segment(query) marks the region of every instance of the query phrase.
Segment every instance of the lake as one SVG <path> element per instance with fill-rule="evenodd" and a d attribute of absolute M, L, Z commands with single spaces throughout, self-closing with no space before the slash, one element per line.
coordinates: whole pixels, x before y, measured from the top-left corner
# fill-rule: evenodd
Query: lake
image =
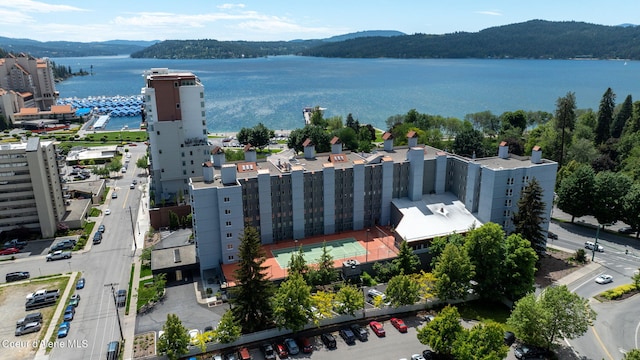
<path fill-rule="evenodd" d="M 617 103 L 621 103 L 628 94 L 640 100 L 640 62 L 607 60 L 503 60 L 475 59 L 344 59 L 283 56 L 252 59 L 212 60 L 183 60 L 133 59 L 126 56 L 107 57 L 52 58 L 57 65 L 71 66 L 72 71 L 93 69 L 94 75 L 72 78 L 56 85 L 61 97 L 117 96 L 139 95 L 144 83 L 142 71 L 156 67 L 193 72 L 204 84 L 208 129 L 212 132 L 236 131 L 243 127 L 251 127 L 260 122 L 273 129 L 292 129 L 304 126 L 302 109 L 311 105 L 326 108 L 325 117 L 340 116 L 345 119 L 350 112 L 361 124 L 370 123 L 379 128 L 386 128 L 385 121 L 390 116 L 407 113 L 411 108 L 423 113 L 463 119 L 466 114 L 488 110 L 498 115 L 506 111 L 525 110 L 554 112 L 556 100 L 570 91 L 575 92 L 578 108 L 598 108 L 602 95 L 610 86 L 617 95 Z M 140 118 L 119 118 L 111 121 L 107 129 L 117 129 L 125 125 L 136 129 Z"/>

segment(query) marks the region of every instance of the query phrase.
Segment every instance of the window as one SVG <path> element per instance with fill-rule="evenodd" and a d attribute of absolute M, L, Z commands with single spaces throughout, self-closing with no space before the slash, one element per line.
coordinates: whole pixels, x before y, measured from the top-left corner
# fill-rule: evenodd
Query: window
<path fill-rule="evenodd" d="M 205 107 L 205 103 L 203 102 L 201 102 L 201 107 L 204 108 Z"/>
<path fill-rule="evenodd" d="M 202 92 L 200 92 L 200 98 L 204 98 L 204 93 Z"/>
<path fill-rule="evenodd" d="M 225 209 L 225 214 L 231 214 L 231 210 L 229 209 Z"/>
<path fill-rule="evenodd" d="M 160 135 L 160 131 L 157 131 L 157 135 Z"/>
<path fill-rule="evenodd" d="M 226 226 L 228 227 L 232 225 L 231 221 L 226 221 Z"/>
<path fill-rule="evenodd" d="M 231 233 L 226 233 L 226 237 L 228 238 L 232 238 L 233 236 L 233 234 Z"/>
<path fill-rule="evenodd" d="M 227 250 L 233 250 L 233 244 L 227 244 Z"/>
<path fill-rule="evenodd" d="M 505 201 L 505 207 L 510 207 L 512 204 L 512 200 L 510 199 L 506 200 Z"/>
<path fill-rule="evenodd" d="M 230 202 L 230 198 L 228 197 L 224 197 L 223 201 L 226 203 Z"/>
<path fill-rule="evenodd" d="M 176 103 L 176 109 L 180 109 L 180 103 Z"/>
<path fill-rule="evenodd" d="M 233 255 L 229 255 L 228 258 L 229 261 L 233 261 L 234 260 L 234 256 Z"/>

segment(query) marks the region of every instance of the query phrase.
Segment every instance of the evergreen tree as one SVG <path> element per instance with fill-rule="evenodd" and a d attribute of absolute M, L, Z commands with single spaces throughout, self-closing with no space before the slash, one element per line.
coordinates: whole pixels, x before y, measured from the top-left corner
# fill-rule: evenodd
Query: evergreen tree
<path fill-rule="evenodd" d="M 264 299 L 271 299 L 274 292 L 274 286 L 267 277 L 266 273 L 267 267 L 263 265 L 266 260 L 264 252 L 261 246 L 260 238 L 256 228 L 252 227 L 245 227 L 244 232 L 240 238 L 238 267 L 235 273 L 238 285 L 232 289 L 234 295 L 231 299 L 233 313 L 245 333 L 253 332 L 266 329 L 272 323 L 272 313 L 271 302 Z"/>
<path fill-rule="evenodd" d="M 578 167 L 575 171 L 564 178 L 560 184 L 557 193 L 557 207 L 568 214 L 572 215 L 571 221 L 573 224 L 575 217 L 585 216 L 591 214 L 592 201 L 592 197 L 595 190 L 595 173 L 590 165 L 583 165 Z"/>
<path fill-rule="evenodd" d="M 545 204 L 542 201 L 542 189 L 537 180 L 533 177 L 525 187 L 518 202 L 518 211 L 513 216 L 513 222 L 515 226 L 515 233 L 521 234 L 524 238 L 530 241 L 536 253 L 543 254 L 546 249 L 546 237 L 543 232 L 542 225 L 544 221 Z"/>
<path fill-rule="evenodd" d="M 633 110 L 633 103 L 631 95 L 627 95 L 618 112 L 615 117 L 615 118 L 611 127 L 611 137 L 616 138 L 620 138 L 625 127 L 627 123 L 632 116 Z"/>
<path fill-rule="evenodd" d="M 323 242 L 322 252 L 319 260 L 314 269 L 310 271 L 310 276 L 312 284 L 321 285 L 326 285 L 331 283 L 336 280 L 337 275 L 334 266 L 334 260 L 329 250 L 326 245 L 326 242 Z"/>
<path fill-rule="evenodd" d="M 190 340 L 187 330 L 183 325 L 181 321 L 176 314 L 168 314 L 167 319 L 163 327 L 164 332 L 158 340 L 158 344 L 157 348 L 159 353 L 167 356 L 171 360 L 176 360 L 188 352 L 188 347 Z"/>
<path fill-rule="evenodd" d="M 398 272 L 406 275 L 416 273 L 419 269 L 420 265 L 420 261 L 419 256 L 414 253 L 412 249 L 409 245 L 407 241 L 402 241 L 400 245 L 399 251 L 397 257 L 391 261 L 395 265 Z"/>
<path fill-rule="evenodd" d="M 297 252 L 292 253 L 288 266 L 289 275 L 296 273 L 302 276 L 306 281 L 306 277 L 309 270 L 309 266 L 308 266 L 304 257 L 304 252 L 301 245 Z"/>
<path fill-rule="evenodd" d="M 615 95 L 610 87 L 608 88 L 603 95 L 600 104 L 598 114 L 598 119 L 596 129 L 596 134 L 595 141 L 598 145 L 603 143 L 610 137 L 611 133 L 611 124 L 613 119 L 613 115 L 615 107 Z"/>
<path fill-rule="evenodd" d="M 576 104 L 575 93 L 571 92 L 568 92 L 565 97 L 558 98 L 556 102 L 555 121 L 555 125 L 557 132 L 557 139 L 556 143 L 560 142 L 555 148 L 557 154 L 556 158 L 560 166 L 562 166 L 563 162 L 566 141 L 570 138 L 568 134 L 573 130 L 575 126 L 576 116 L 575 112 L 576 108 Z"/>

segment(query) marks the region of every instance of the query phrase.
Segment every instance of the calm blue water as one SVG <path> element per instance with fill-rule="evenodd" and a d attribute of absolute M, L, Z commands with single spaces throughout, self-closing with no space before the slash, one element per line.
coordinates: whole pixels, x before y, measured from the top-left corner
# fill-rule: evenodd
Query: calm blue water
<path fill-rule="evenodd" d="M 385 121 L 389 116 L 406 113 L 411 109 L 430 114 L 463 118 L 465 114 L 489 110 L 498 115 L 505 111 L 525 110 L 554 112 L 556 100 L 570 91 L 575 92 L 578 108 L 597 108 L 603 93 L 610 86 L 617 95 L 617 103 L 621 103 L 629 93 L 636 100 L 640 99 L 640 61 L 510 60 L 446 59 L 431 60 L 415 59 L 334 59 L 288 56 L 251 59 L 225 60 L 175 60 L 133 59 L 120 56 L 116 57 L 60 58 L 52 59 L 59 65 L 71 66 L 73 71 L 93 67 L 94 75 L 69 79 L 56 85 L 61 97 L 137 95 L 144 85 L 142 71 L 155 67 L 167 67 L 172 70 L 192 71 L 204 83 L 208 127 L 211 132 L 235 131 L 261 122 L 273 129 L 292 129 L 304 126 L 302 111 L 304 106 L 320 106 L 326 108 L 325 117 L 342 116 L 344 120 L 349 112 L 362 123 L 370 123 L 377 127 L 386 128 Z M 111 121 L 108 129 L 119 129 L 125 124 L 132 128 L 138 127 L 139 118 L 119 118 Z"/>

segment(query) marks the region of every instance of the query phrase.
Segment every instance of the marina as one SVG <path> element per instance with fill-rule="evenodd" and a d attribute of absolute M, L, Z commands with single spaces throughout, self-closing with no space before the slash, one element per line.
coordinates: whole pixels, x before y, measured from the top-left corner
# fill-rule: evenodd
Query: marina
<path fill-rule="evenodd" d="M 108 115 L 114 117 L 129 117 L 140 116 L 143 103 L 141 94 L 136 96 L 119 96 L 109 97 L 105 96 L 81 98 L 64 98 L 58 100 L 58 105 L 71 105 L 73 109 L 82 114 L 90 112 L 95 115 Z"/>

